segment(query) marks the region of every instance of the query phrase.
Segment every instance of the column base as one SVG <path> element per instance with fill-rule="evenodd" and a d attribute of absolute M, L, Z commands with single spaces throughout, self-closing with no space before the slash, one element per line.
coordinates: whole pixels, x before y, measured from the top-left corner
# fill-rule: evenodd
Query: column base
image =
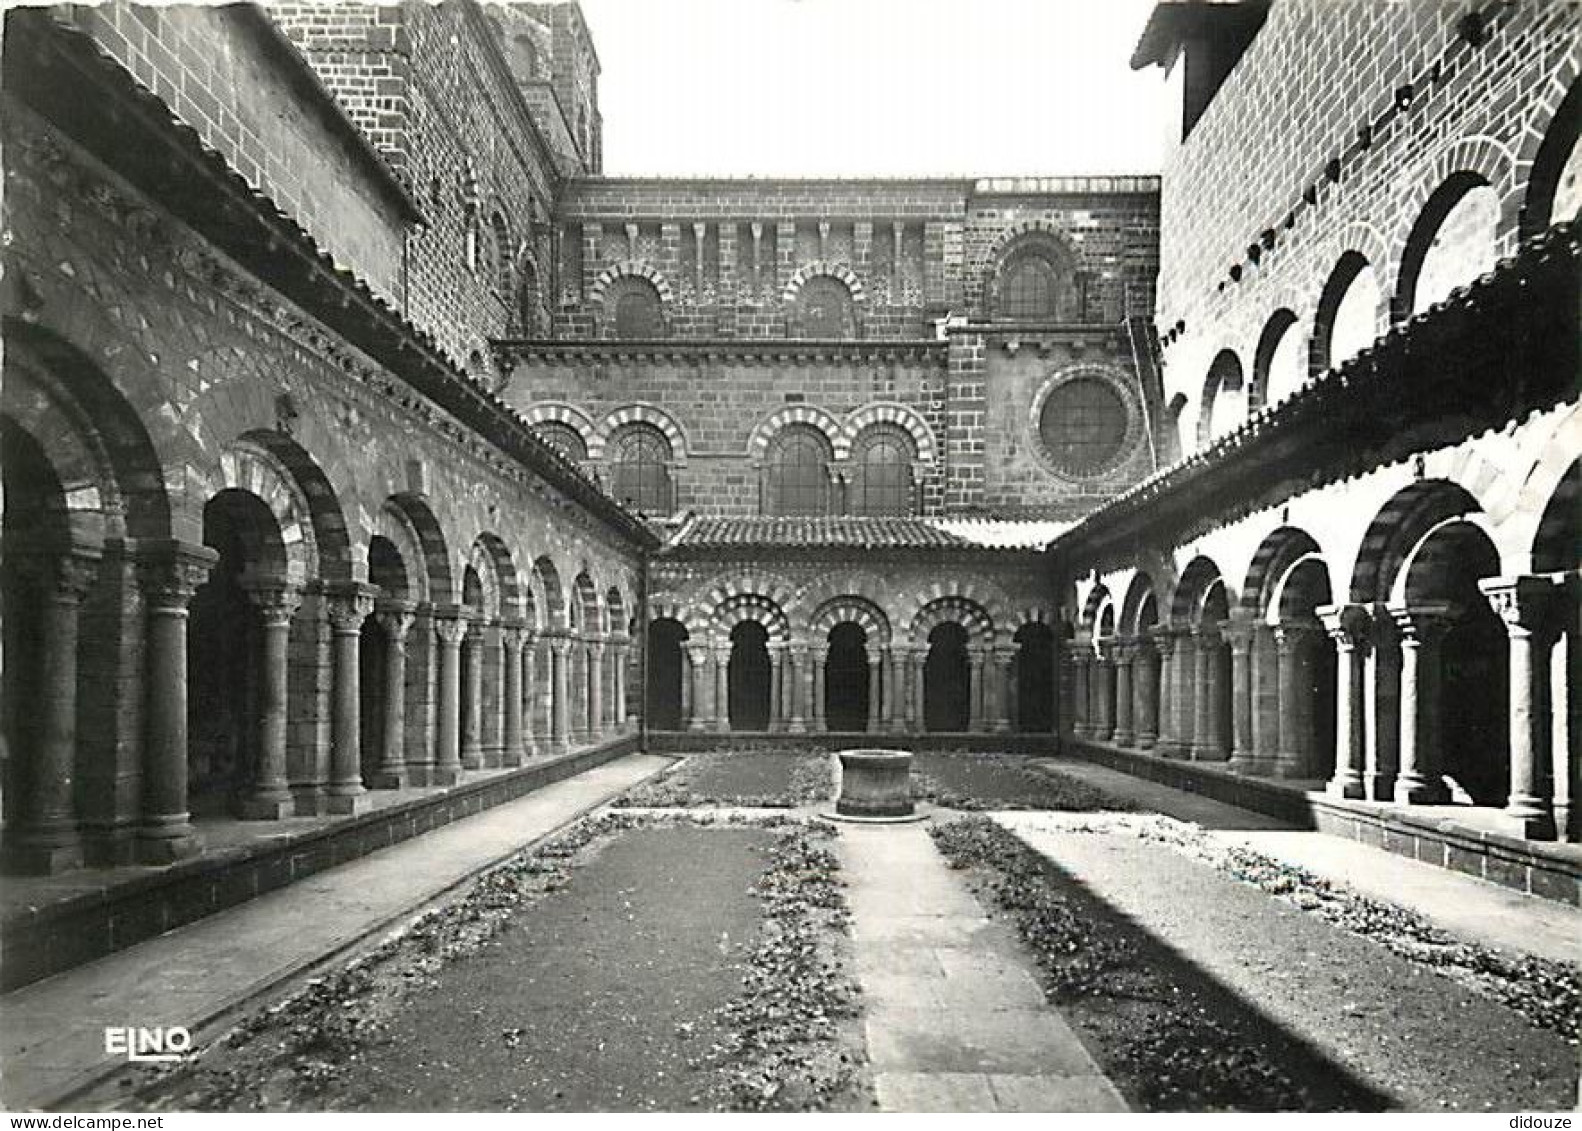
<path fill-rule="evenodd" d="M 83 845 L 85 867 L 114 867 L 132 865 L 136 860 L 135 828 L 129 825 L 84 830 Z"/>
<path fill-rule="evenodd" d="M 324 811 L 324 796 L 322 787 L 317 785 L 309 786 L 291 786 L 291 792 L 293 797 L 295 817 L 320 816 Z"/>
<path fill-rule="evenodd" d="M 1438 780 L 1431 782 L 1421 779 L 1411 779 L 1399 776 L 1395 783 L 1392 800 L 1397 804 L 1418 805 L 1432 805 L 1449 803 L 1450 797 L 1448 789 Z"/>
<path fill-rule="evenodd" d="M 1501 814 L 1500 826 L 1513 835 L 1523 839 L 1551 841 L 1556 839 L 1557 829 L 1552 813 L 1538 805 L 1524 799 L 1509 805 Z"/>
<path fill-rule="evenodd" d="M 288 795 L 268 795 L 248 797 L 243 800 L 239 808 L 239 815 L 244 820 L 279 820 L 296 815 L 296 800 Z"/>
<path fill-rule="evenodd" d="M 1342 799 L 1365 800 L 1366 794 L 1363 782 L 1359 776 L 1338 776 L 1331 779 L 1326 783 L 1325 790 L 1326 795 Z"/>
<path fill-rule="evenodd" d="M 463 751 L 460 756 L 460 765 L 463 770 L 478 770 L 483 768 L 482 749 L 472 752 Z"/>
<path fill-rule="evenodd" d="M 1364 775 L 1365 798 L 1369 800 L 1388 802 L 1394 800 L 1394 788 L 1397 779 L 1395 773 L 1373 773 Z"/>
<path fill-rule="evenodd" d="M 1142 732 L 1136 736 L 1136 745 L 1139 750 L 1154 750 L 1157 740 L 1157 735 L 1152 733 Z"/>
<path fill-rule="evenodd" d="M 402 770 L 381 770 L 374 774 L 370 785 L 370 789 L 381 790 L 397 790 L 405 788 L 409 783 L 408 771 Z"/>
<path fill-rule="evenodd" d="M 997 720 L 990 726 L 990 732 L 998 734 L 1010 733 L 1011 728 L 1008 720 Z"/>
<path fill-rule="evenodd" d="M 1306 776 L 1300 757 L 1295 755 L 1282 753 L 1276 756 L 1273 767 L 1273 776 L 1289 779 L 1299 779 Z"/>
<path fill-rule="evenodd" d="M 438 787 L 449 787 L 461 783 L 464 774 L 460 767 L 436 767 L 428 776 L 427 785 Z"/>
<path fill-rule="evenodd" d="M 555 756 L 569 754 L 571 747 L 567 740 L 563 738 L 551 740 L 548 747 L 548 751 L 550 755 Z"/>
<path fill-rule="evenodd" d="M 808 729 L 806 721 L 798 717 L 793 717 L 788 722 L 786 727 L 787 733 L 807 733 Z"/>
<path fill-rule="evenodd" d="M 684 729 L 690 732 L 705 732 L 709 729 L 706 723 L 700 719 L 693 719 L 688 723 Z"/>
<path fill-rule="evenodd" d="M 6 847 L 3 858 L 4 869 L 7 873 L 19 875 L 53 875 L 83 868 L 84 858 L 81 843 L 73 842 L 55 845 L 38 844 L 34 845 L 23 844 Z"/>
<path fill-rule="evenodd" d="M 1196 762 L 1205 762 L 1224 763 L 1228 761 L 1228 757 L 1224 750 L 1216 746 L 1194 743 L 1191 752 L 1191 759 Z"/>
<path fill-rule="evenodd" d="M 1261 777 L 1271 775 L 1272 767 L 1268 760 L 1254 753 L 1246 752 L 1233 754 L 1227 765 L 1233 771 L 1246 776 Z"/>
<path fill-rule="evenodd" d="M 373 800 L 365 791 L 354 794 L 331 795 L 328 800 L 328 814 L 354 816 L 370 811 L 373 807 Z"/>
<path fill-rule="evenodd" d="M 1113 734 L 1111 740 L 1114 745 L 1129 747 L 1134 745 L 1135 741 L 1135 737 L 1130 730 L 1124 730 L 1117 728 Z"/>
<path fill-rule="evenodd" d="M 189 825 L 184 832 L 176 832 L 167 828 L 160 829 L 155 835 L 147 836 L 140 833 L 136 846 L 136 859 L 139 864 L 159 866 L 172 864 L 198 855 L 202 850 L 202 842 Z"/>
<path fill-rule="evenodd" d="M 423 787 L 432 784 L 433 768 L 429 763 L 420 765 L 408 765 L 405 771 L 407 785 L 411 787 Z"/>

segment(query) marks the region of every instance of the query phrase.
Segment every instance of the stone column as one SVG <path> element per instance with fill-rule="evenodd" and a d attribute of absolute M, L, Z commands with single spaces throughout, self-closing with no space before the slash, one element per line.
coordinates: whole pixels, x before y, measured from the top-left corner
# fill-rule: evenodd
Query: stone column
<path fill-rule="evenodd" d="M 886 665 L 886 728 L 889 733 L 902 733 L 906 730 L 905 715 L 906 683 L 903 672 L 903 659 L 901 647 L 892 645 L 884 649 L 884 657 Z"/>
<path fill-rule="evenodd" d="M 587 724 L 588 720 L 587 694 L 589 681 L 587 663 L 588 659 L 587 640 L 581 636 L 572 636 L 568 638 L 569 647 L 567 657 L 567 699 L 568 740 L 571 747 L 584 746 L 588 740 Z"/>
<path fill-rule="evenodd" d="M 569 660 L 573 641 L 562 632 L 548 636 L 551 674 L 550 711 L 550 753 L 555 754 L 565 754 L 571 749 L 568 733 L 569 700 Z"/>
<path fill-rule="evenodd" d="M 1400 631 L 1401 657 L 1400 719 L 1400 766 L 1394 789 L 1395 802 L 1407 804 L 1442 804 L 1450 799 L 1442 778 L 1440 730 L 1442 715 L 1441 691 L 1442 681 L 1440 647 L 1444 635 L 1453 624 L 1453 609 L 1446 603 L 1390 610 Z"/>
<path fill-rule="evenodd" d="M 827 655 L 827 649 L 820 647 L 814 649 L 812 654 L 813 668 L 813 716 L 811 722 L 813 731 L 822 733 L 828 730 L 826 711 L 826 692 L 825 688 Z"/>
<path fill-rule="evenodd" d="M 909 722 L 915 733 L 923 733 L 926 729 L 925 690 L 926 678 L 926 648 L 913 647 L 908 649 L 907 658 L 911 693 L 910 702 Z"/>
<path fill-rule="evenodd" d="M 460 757 L 461 691 L 461 647 L 470 627 L 465 611 L 457 607 L 435 608 L 433 616 L 434 629 L 438 642 L 438 655 L 435 764 L 430 784 L 442 786 L 454 785 L 461 780 L 462 768 Z"/>
<path fill-rule="evenodd" d="M 386 600 L 376 603 L 374 615 L 385 640 L 382 707 L 382 737 L 380 766 L 371 785 L 376 789 L 401 789 L 407 784 L 408 774 L 405 753 L 407 638 L 414 620 L 413 604 L 403 601 Z"/>
<path fill-rule="evenodd" d="M 1134 723 L 1137 748 L 1144 750 L 1152 750 L 1158 739 L 1159 694 L 1158 665 L 1151 639 L 1143 639 L 1139 644 L 1133 671 L 1133 681 L 1136 692 L 1136 705 L 1134 709 Z"/>
<path fill-rule="evenodd" d="M 1366 754 L 1366 702 L 1367 696 L 1366 663 L 1371 646 L 1371 617 L 1361 604 L 1324 605 L 1315 610 L 1337 650 L 1335 749 L 1333 774 L 1326 786 L 1326 792 L 1335 797 L 1358 799 L 1365 797 L 1364 778 Z"/>
<path fill-rule="evenodd" d="M 1253 758 L 1247 772 L 1263 775 L 1273 771 L 1280 744 L 1279 734 L 1281 703 L 1279 691 L 1278 652 L 1273 628 L 1261 622 L 1255 629 L 1250 649 L 1251 679 L 1253 706 Z"/>
<path fill-rule="evenodd" d="M 1012 689 L 1011 675 L 1012 657 L 1011 651 L 1004 647 L 994 649 L 992 656 L 995 674 L 991 682 L 993 687 L 990 729 L 997 733 L 1006 733 L 1012 730 L 1009 711 Z"/>
<path fill-rule="evenodd" d="M 1256 765 L 1253 737 L 1252 644 L 1256 626 L 1250 615 L 1243 612 L 1233 612 L 1230 618 L 1220 623 L 1221 636 L 1229 643 L 1231 655 L 1231 724 L 1232 738 L 1229 768 L 1243 773 L 1254 772 Z"/>
<path fill-rule="evenodd" d="M 1071 651 L 1075 709 L 1072 714 L 1072 734 L 1079 739 L 1086 739 L 1093 733 L 1093 726 L 1091 721 L 1090 664 L 1092 656 L 1090 645 L 1079 638 Z"/>
<path fill-rule="evenodd" d="M 1135 705 L 1134 678 L 1134 668 L 1139 652 L 1137 641 L 1131 638 L 1123 638 L 1117 641 L 1114 662 L 1116 692 L 1115 697 L 1115 725 L 1111 739 L 1118 746 L 1132 746 L 1135 741 L 1134 709 Z"/>
<path fill-rule="evenodd" d="M 523 689 L 522 716 L 522 754 L 525 759 L 535 758 L 539 753 L 536 716 L 538 704 L 537 633 L 532 627 L 524 627 L 523 632 L 522 663 L 521 680 Z"/>
<path fill-rule="evenodd" d="M 1175 685 L 1177 677 L 1177 650 L 1178 636 L 1174 630 L 1166 626 L 1157 626 L 1154 633 L 1155 647 L 1160 656 L 1160 667 L 1156 699 L 1157 728 L 1155 750 L 1162 756 L 1170 756 L 1176 745 L 1176 720 L 1174 710 Z"/>
<path fill-rule="evenodd" d="M 587 712 L 588 740 L 593 743 L 601 742 L 604 737 L 604 720 L 605 708 L 603 671 L 605 652 L 603 641 L 599 639 L 589 639 L 586 644 L 588 681 Z"/>
<path fill-rule="evenodd" d="M 1558 617 L 1560 589 L 1547 577 L 1526 576 L 1483 579 L 1478 585 L 1506 627 L 1509 643 L 1509 762 L 1510 782 L 1504 820 L 1516 835 L 1530 839 L 1556 838 L 1550 744 L 1552 738 L 1550 652 L 1561 628 Z"/>
<path fill-rule="evenodd" d="M 1279 703 L 1278 726 L 1279 742 L 1274 768 L 1277 776 L 1288 778 L 1304 778 L 1313 776 L 1314 699 L 1312 681 L 1312 649 L 1320 629 L 1316 624 L 1294 621 L 1283 621 L 1274 628 L 1278 662 L 1278 693 Z"/>
<path fill-rule="evenodd" d="M 13 705 L 13 710 L 26 710 L 37 719 L 36 746 L 32 751 L 13 750 L 13 756 L 29 759 L 16 844 L 7 851 L 7 866 L 16 871 L 35 874 L 51 874 L 82 866 L 83 852 L 75 798 L 76 733 L 78 668 L 79 609 L 96 576 L 99 553 L 84 550 L 49 556 L 40 555 L 28 562 L 41 584 L 42 614 L 38 702 Z"/>
<path fill-rule="evenodd" d="M 969 708 L 968 731 L 975 733 L 983 730 L 983 692 L 984 680 L 983 673 L 985 658 L 984 650 L 980 647 L 970 647 L 968 652 L 969 664 Z"/>
<path fill-rule="evenodd" d="M 1223 761 L 1227 756 L 1225 737 L 1225 722 L 1222 706 L 1221 642 L 1217 628 L 1205 625 L 1194 631 L 1197 670 L 1194 705 L 1194 739 L 1191 756 L 1197 761 Z"/>
<path fill-rule="evenodd" d="M 465 668 L 464 705 L 460 750 L 461 765 L 464 769 L 473 770 L 481 768 L 483 764 L 482 727 L 483 703 L 483 670 L 482 625 L 472 620 L 463 643 L 466 658 Z"/>
<path fill-rule="evenodd" d="M 355 582 L 331 589 L 329 609 L 332 633 L 332 658 L 333 676 L 331 778 L 325 790 L 329 813 L 352 814 L 367 810 L 367 798 L 361 775 L 359 653 L 361 626 L 374 607 L 372 588 Z"/>
<path fill-rule="evenodd" d="M 506 622 L 502 627 L 504 667 L 504 701 L 503 746 L 500 763 L 502 767 L 520 766 L 526 753 L 524 711 L 523 655 L 527 634 L 525 626 L 518 622 Z"/>
<path fill-rule="evenodd" d="M 404 728 L 406 782 L 411 785 L 424 786 L 431 784 L 437 738 L 435 731 L 436 699 L 435 688 L 438 664 L 432 605 L 426 603 L 416 606 L 413 624 L 408 633 L 405 659 L 408 685 L 404 693 L 407 718 Z"/>
<path fill-rule="evenodd" d="M 302 602 L 302 590 L 283 581 L 253 581 L 245 586 L 248 597 L 258 613 L 260 630 L 258 665 L 258 688 L 255 775 L 249 795 L 241 802 L 240 813 L 243 819 L 276 820 L 295 814 L 295 803 L 289 785 L 287 760 L 289 641 L 292 621 Z"/>
<path fill-rule="evenodd" d="M 869 733 L 878 733 L 881 728 L 880 724 L 884 682 L 883 677 L 884 651 L 879 651 L 869 663 L 869 693 L 866 729 Z"/>
<path fill-rule="evenodd" d="M 614 634 L 611 638 L 612 665 L 611 669 L 613 686 L 612 697 L 613 720 L 616 733 L 625 734 L 632 730 L 631 722 L 636 718 L 629 710 L 628 672 L 631 650 L 631 638 L 625 634 Z"/>
<path fill-rule="evenodd" d="M 1177 629 L 1174 669 L 1172 683 L 1174 741 L 1168 753 L 1174 757 L 1190 759 L 1196 736 L 1196 703 L 1198 683 L 1197 642 L 1192 628 Z"/>
<path fill-rule="evenodd" d="M 714 664 L 714 686 L 713 699 L 715 711 L 714 722 L 714 730 L 725 732 L 731 729 L 729 713 L 729 688 L 728 677 L 729 671 L 730 645 L 724 645 L 716 650 Z"/>
<path fill-rule="evenodd" d="M 788 649 L 787 658 L 790 669 L 786 678 L 790 681 L 792 707 L 786 730 L 791 733 L 803 733 L 807 731 L 807 705 L 810 700 L 808 685 L 811 677 L 807 649 L 803 647 Z"/>
<path fill-rule="evenodd" d="M 1090 735 L 1095 741 L 1107 743 L 1111 740 L 1114 728 L 1114 685 L 1113 640 L 1106 639 L 1098 644 L 1098 651 L 1090 662 L 1089 686 L 1091 699 L 1090 712 Z"/>
<path fill-rule="evenodd" d="M 784 718 L 783 707 L 785 658 L 784 647 L 778 643 L 774 643 L 769 646 L 769 655 L 771 668 L 770 687 L 770 713 L 768 726 L 769 732 L 780 732 L 784 727 Z"/>
<path fill-rule="evenodd" d="M 137 834 L 137 859 L 144 864 L 166 864 L 198 853 L 200 845 L 190 823 L 187 801 L 187 634 L 189 601 L 219 558 L 209 547 L 172 541 L 140 548 L 138 570 L 147 610 L 145 653 L 146 713 L 141 818 Z"/>
<path fill-rule="evenodd" d="M 481 627 L 481 653 L 484 683 L 481 702 L 482 710 L 480 733 L 483 767 L 497 768 L 504 764 L 504 690 L 505 668 L 502 622 L 491 621 Z"/>
<path fill-rule="evenodd" d="M 1401 727 L 1400 714 L 1401 652 L 1398 629 L 1391 614 L 1383 604 L 1371 606 L 1372 631 L 1369 648 L 1364 660 L 1365 678 L 1364 718 L 1365 736 L 1364 790 L 1366 798 L 1377 801 L 1392 801 L 1398 768 Z"/>

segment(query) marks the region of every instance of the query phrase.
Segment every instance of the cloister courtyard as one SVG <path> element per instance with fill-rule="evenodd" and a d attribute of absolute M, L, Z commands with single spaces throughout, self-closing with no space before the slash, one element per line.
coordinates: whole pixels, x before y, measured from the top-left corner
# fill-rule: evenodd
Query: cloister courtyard
<path fill-rule="evenodd" d="M 1582 935 L 1576 910 L 1074 758 L 941 750 L 915 753 L 910 786 L 923 822 L 881 825 L 830 822 L 838 764 L 828 749 L 742 740 L 727 749 L 673 756 L 634 753 L 11 994 L 4 1019 L 7 1105 L 128 1110 L 912 1111 L 1493 1110 L 1568 1108 L 1575 1101 L 1582 1006 Z M 116 1017 L 191 1028 L 191 1055 L 175 1063 L 131 1064 L 106 1056 L 99 1029 Z"/>

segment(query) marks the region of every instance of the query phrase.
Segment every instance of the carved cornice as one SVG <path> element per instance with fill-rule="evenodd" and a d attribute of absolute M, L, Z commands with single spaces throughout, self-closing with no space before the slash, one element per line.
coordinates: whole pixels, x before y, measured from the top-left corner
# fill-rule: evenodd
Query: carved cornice
<path fill-rule="evenodd" d="M 492 342 L 501 367 L 523 362 L 546 364 L 582 365 L 590 363 L 694 363 L 706 361 L 740 361 L 770 365 L 866 362 L 934 364 L 944 365 L 948 350 L 946 343 L 930 339 L 863 339 L 837 340 L 753 339 L 662 339 L 640 340 L 575 339 L 543 340 L 501 339 Z"/>

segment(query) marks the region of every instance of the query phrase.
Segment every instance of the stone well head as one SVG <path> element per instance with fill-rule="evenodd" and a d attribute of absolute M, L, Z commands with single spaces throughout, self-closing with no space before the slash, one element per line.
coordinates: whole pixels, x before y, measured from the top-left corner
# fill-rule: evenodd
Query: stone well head
<path fill-rule="evenodd" d="M 872 819 L 912 817 L 914 811 L 910 780 L 912 752 L 894 749 L 859 748 L 837 752 L 841 767 L 841 784 L 835 810 L 839 816 Z"/>

